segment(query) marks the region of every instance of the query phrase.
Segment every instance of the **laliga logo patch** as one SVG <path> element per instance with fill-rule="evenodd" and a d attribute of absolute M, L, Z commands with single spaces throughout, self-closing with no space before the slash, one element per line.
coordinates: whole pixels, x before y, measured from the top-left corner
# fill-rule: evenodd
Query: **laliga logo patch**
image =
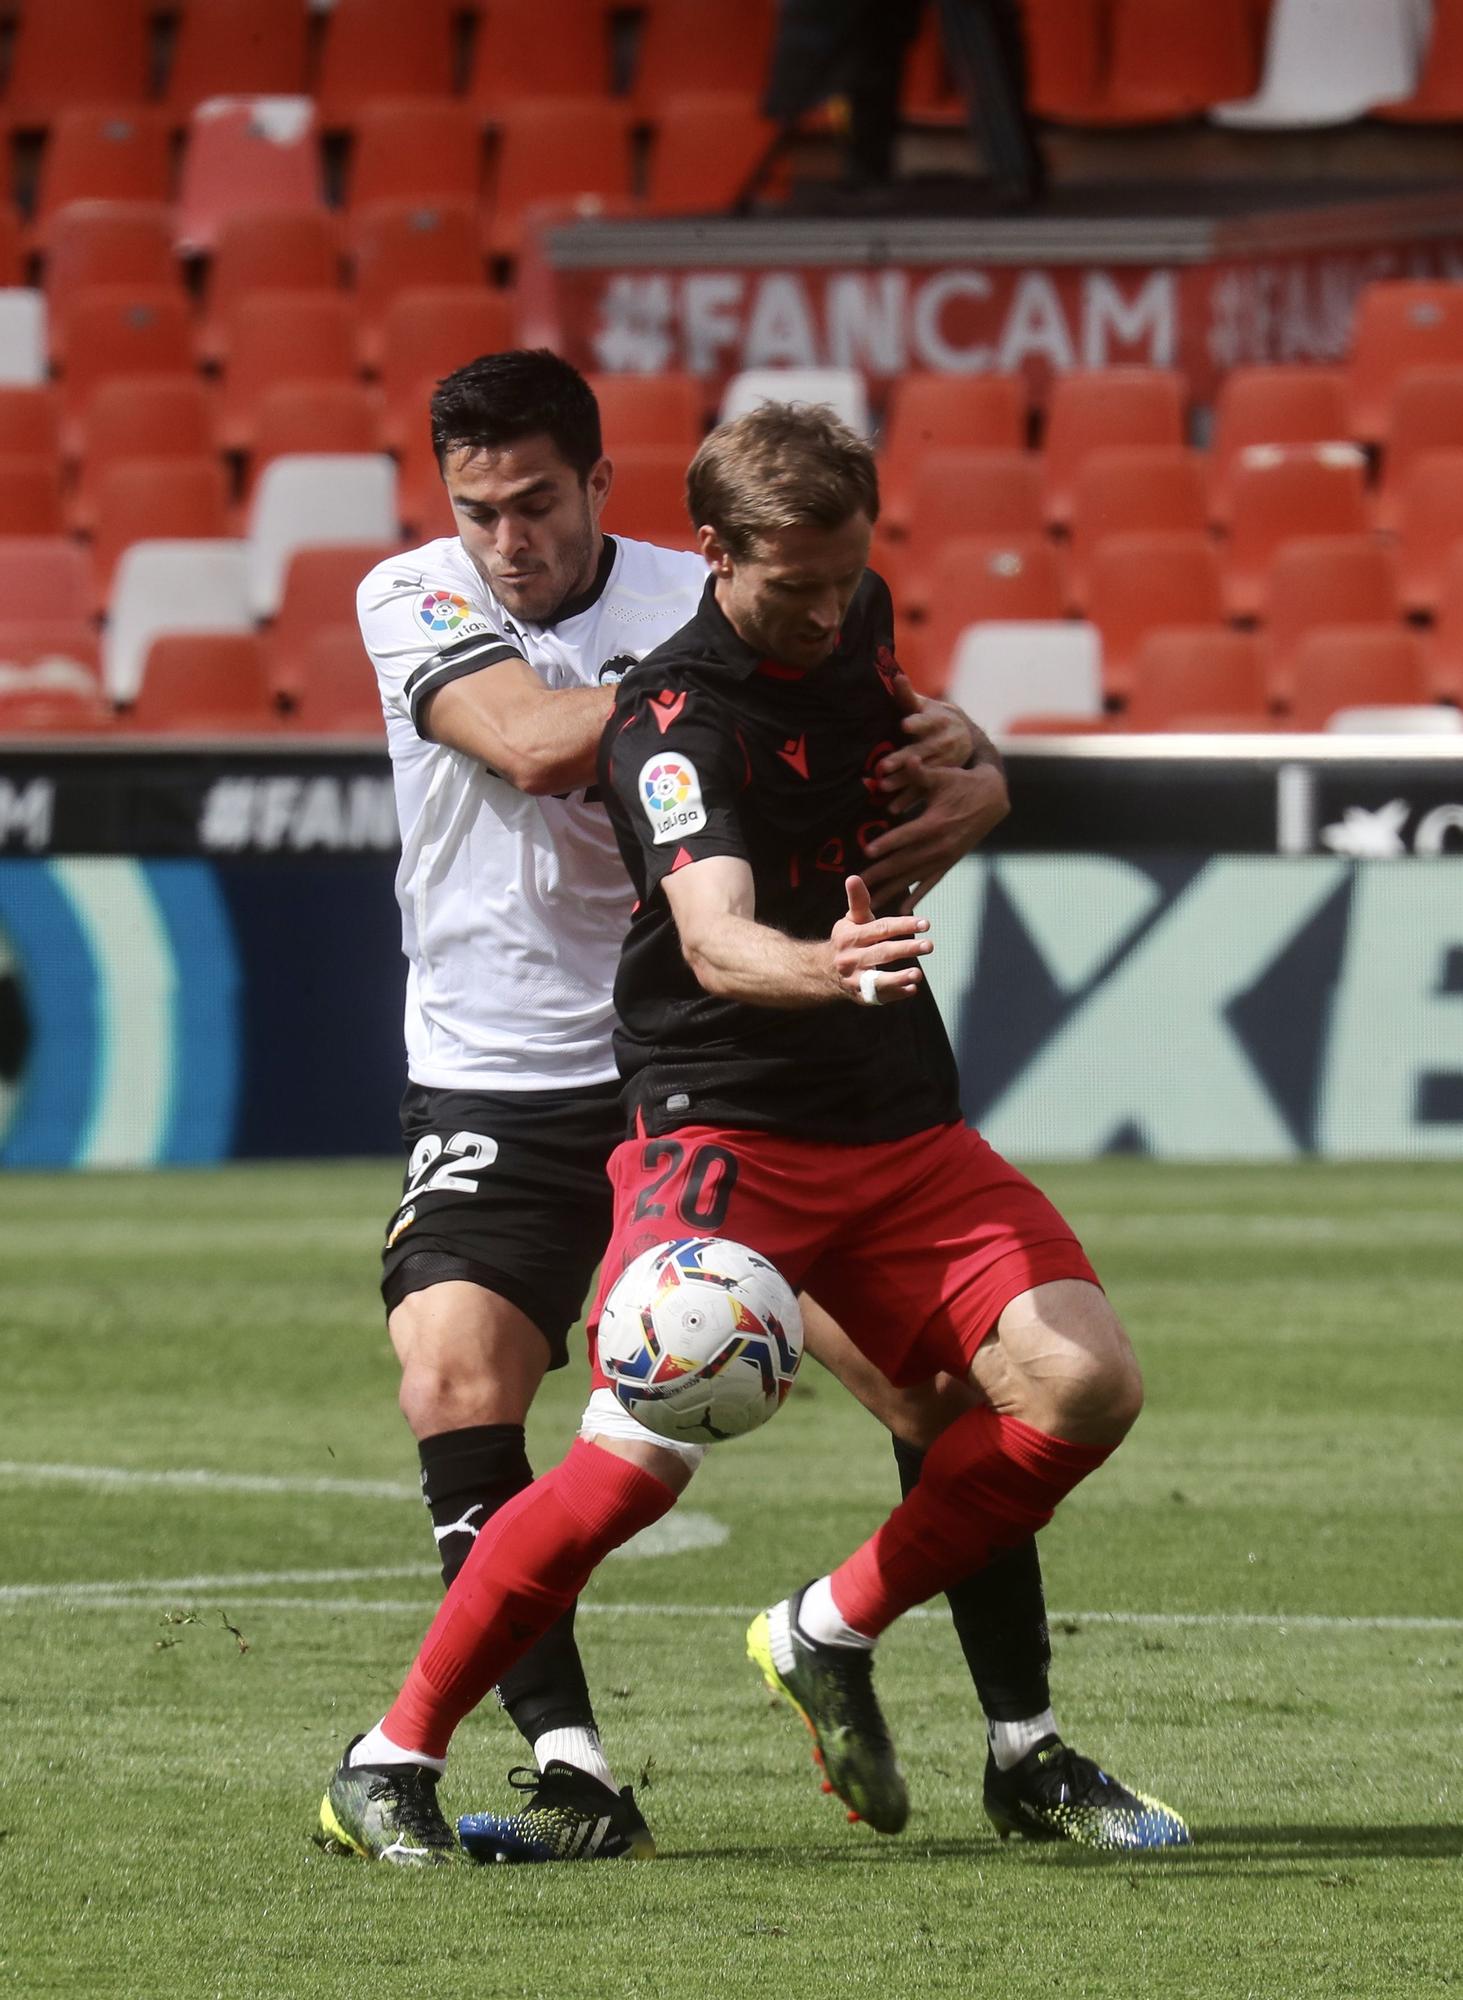
<path fill-rule="evenodd" d="M 417 609 L 419 618 L 429 632 L 435 635 L 442 635 L 454 632 L 472 615 L 472 608 L 462 596 L 445 590 L 435 590 L 425 594 L 420 600 Z"/>
<path fill-rule="evenodd" d="M 639 774 L 638 786 L 656 844 L 661 844 L 705 828 L 706 816 L 699 777 L 690 761 L 682 757 L 664 755 L 648 760 Z"/>

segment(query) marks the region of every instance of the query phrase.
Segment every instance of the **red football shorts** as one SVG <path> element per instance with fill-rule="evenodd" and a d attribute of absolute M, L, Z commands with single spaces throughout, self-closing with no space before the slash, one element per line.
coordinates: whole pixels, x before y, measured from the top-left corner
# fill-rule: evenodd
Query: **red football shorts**
<path fill-rule="evenodd" d="M 1049 1200 L 970 1128 L 954 1122 L 893 1142 L 859 1146 L 818 1143 L 757 1131 L 691 1125 L 664 1137 L 627 1139 L 610 1156 L 615 1218 L 589 1323 L 595 1387 L 606 1381 L 595 1363 L 593 1334 L 607 1290 L 631 1261 L 658 1242 L 687 1235 L 720 1235 L 751 1246 L 775 1264 L 795 1290 L 808 1291 L 888 1379 L 900 1385 L 926 1380 L 942 1370 L 961 1376 L 1009 1301 L 1038 1284 L 1063 1279 L 1098 1280 L 1077 1239 Z"/>

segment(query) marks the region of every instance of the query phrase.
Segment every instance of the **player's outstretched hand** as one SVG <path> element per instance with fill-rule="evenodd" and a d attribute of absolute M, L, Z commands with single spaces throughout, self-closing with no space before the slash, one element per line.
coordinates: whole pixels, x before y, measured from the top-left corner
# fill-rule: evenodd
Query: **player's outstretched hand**
<path fill-rule="evenodd" d="M 864 1005 L 884 1005 L 912 998 L 924 980 L 919 964 L 895 963 L 921 957 L 933 950 L 928 920 L 908 914 L 883 918 L 875 917 L 868 887 L 860 875 L 846 877 L 847 915 L 836 922 L 831 933 L 835 973 L 845 997 Z"/>

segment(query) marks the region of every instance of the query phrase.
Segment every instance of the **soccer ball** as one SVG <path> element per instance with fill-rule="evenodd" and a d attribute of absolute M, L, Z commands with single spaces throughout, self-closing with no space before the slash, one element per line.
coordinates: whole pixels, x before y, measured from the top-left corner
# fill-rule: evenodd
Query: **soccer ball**
<path fill-rule="evenodd" d="M 797 1297 L 773 1265 L 747 1246 L 713 1236 L 662 1242 L 633 1260 L 615 1283 L 603 1305 L 598 1332 L 598 1359 L 620 1404 L 655 1435 L 687 1443 L 703 1443 L 744 1435 L 770 1419 L 786 1397 L 798 1370 L 804 1341 Z"/>

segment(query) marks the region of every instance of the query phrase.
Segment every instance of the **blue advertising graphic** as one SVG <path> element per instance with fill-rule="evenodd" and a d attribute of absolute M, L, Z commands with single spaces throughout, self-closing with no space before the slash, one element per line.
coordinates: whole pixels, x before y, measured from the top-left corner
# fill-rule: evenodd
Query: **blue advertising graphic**
<path fill-rule="evenodd" d="M 379 860 L 291 867 L 105 856 L 0 861 L 0 1165 L 15 1167 L 117 1167 L 392 1150 L 396 1144 L 395 1103 L 401 1087 L 401 963 L 390 867 Z"/>

